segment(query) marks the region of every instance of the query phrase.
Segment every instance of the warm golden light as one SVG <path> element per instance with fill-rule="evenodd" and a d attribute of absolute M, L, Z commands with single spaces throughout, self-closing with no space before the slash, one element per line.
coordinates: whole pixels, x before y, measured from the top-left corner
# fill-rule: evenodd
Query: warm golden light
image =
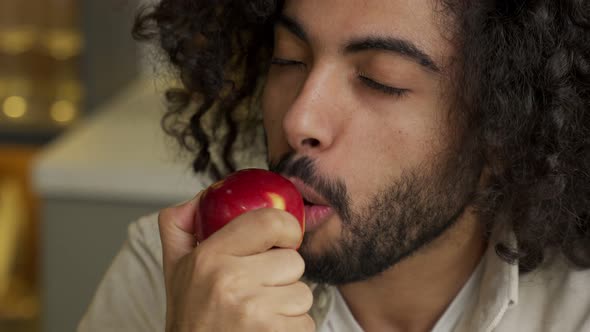
<path fill-rule="evenodd" d="M 0 29 L 0 50 L 4 53 L 11 55 L 18 55 L 26 52 L 33 48 L 35 41 L 36 37 L 36 33 L 35 29 L 31 26 L 17 26 L 19 27 L 6 28 Z"/>
<path fill-rule="evenodd" d="M 61 100 L 55 102 L 52 106 L 50 112 L 51 117 L 57 122 L 61 123 L 65 123 L 70 122 L 75 118 L 77 112 L 75 105 L 71 101 L 65 100 Z"/>
<path fill-rule="evenodd" d="M 79 55 L 83 47 L 83 40 L 81 35 L 77 30 L 71 29 L 56 29 L 46 33 L 45 40 L 45 45 L 50 55 L 58 60 L 66 60 Z"/>
<path fill-rule="evenodd" d="M 27 101 L 23 97 L 19 96 L 10 96 L 5 99 L 3 103 L 3 107 L 2 108 L 4 113 L 7 117 L 14 118 L 20 118 L 24 116 L 27 110 Z"/>

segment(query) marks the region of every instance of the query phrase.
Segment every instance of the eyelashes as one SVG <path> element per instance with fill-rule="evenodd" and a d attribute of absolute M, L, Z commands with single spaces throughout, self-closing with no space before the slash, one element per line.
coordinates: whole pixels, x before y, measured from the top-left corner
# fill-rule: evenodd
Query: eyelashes
<path fill-rule="evenodd" d="M 272 65 L 281 66 L 301 66 L 306 67 L 306 66 L 303 62 L 292 60 L 283 59 L 279 58 L 272 58 L 271 63 Z"/>
<path fill-rule="evenodd" d="M 388 95 L 399 97 L 405 96 L 411 90 L 389 86 L 378 82 L 370 78 L 364 74 L 359 72 L 357 76 L 361 83 L 367 87 L 375 91 Z M 300 61 L 279 58 L 273 57 L 271 60 L 271 65 L 282 67 L 300 67 L 305 68 L 308 66 L 306 64 Z"/>
<path fill-rule="evenodd" d="M 395 87 L 388 86 L 378 82 L 361 74 L 357 77 L 367 86 L 375 90 L 386 94 L 400 97 L 406 95 L 409 91 L 408 89 L 404 89 Z"/>

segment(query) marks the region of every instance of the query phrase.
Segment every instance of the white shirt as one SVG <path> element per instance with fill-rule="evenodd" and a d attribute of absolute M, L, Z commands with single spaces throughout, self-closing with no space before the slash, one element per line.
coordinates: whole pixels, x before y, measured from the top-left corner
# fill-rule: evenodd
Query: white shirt
<path fill-rule="evenodd" d="M 520 276 L 517 265 L 508 264 L 497 256 L 493 245 L 501 241 L 510 246 L 516 246 L 515 237 L 508 227 L 497 227 L 492 234 L 489 247 L 482 262 L 479 286 L 466 297 L 470 297 L 468 306 L 458 304 L 461 314 L 458 322 L 452 322 L 455 332 L 590 332 L 590 270 L 577 270 L 571 266 L 559 255 L 548 255 L 544 263 L 531 273 Z M 157 215 L 152 215 L 130 224 L 128 239 L 108 270 L 78 328 L 78 332 L 135 332 L 164 331 L 166 305 L 162 264 L 162 250 L 158 232 Z M 314 303 L 310 312 L 318 327 L 323 327 L 327 320 L 350 323 L 346 327 L 355 328 L 355 322 L 350 322 L 346 315 L 328 316 L 333 303 L 338 303 L 334 298 L 334 287 L 310 284 L 314 294 Z"/>
<path fill-rule="evenodd" d="M 457 325 L 463 313 L 471 301 L 475 297 L 481 278 L 483 262 L 480 262 L 468 280 L 434 326 L 431 332 L 452 332 Z M 363 330 L 355 319 L 341 294 L 335 287 L 333 290 L 333 301 L 327 314 L 324 323 L 317 330 L 317 332 L 363 332 Z"/>

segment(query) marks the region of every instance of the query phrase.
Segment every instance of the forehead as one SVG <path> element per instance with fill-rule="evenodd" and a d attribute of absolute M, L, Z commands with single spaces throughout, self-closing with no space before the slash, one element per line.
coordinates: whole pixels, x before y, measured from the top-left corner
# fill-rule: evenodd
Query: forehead
<path fill-rule="evenodd" d="M 441 11 L 434 0 L 286 0 L 283 12 L 286 16 L 293 18 L 303 25 L 313 46 L 329 47 L 331 43 L 338 44 L 351 39 L 369 36 L 394 37 L 409 40 L 435 57 L 441 57 L 447 54 L 450 47 L 447 38 L 443 38 L 442 29 Z"/>

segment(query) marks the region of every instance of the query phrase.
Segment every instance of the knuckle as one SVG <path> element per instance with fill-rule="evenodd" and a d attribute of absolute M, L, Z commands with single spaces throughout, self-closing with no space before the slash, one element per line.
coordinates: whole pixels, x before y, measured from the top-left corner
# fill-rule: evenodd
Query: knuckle
<path fill-rule="evenodd" d="M 272 231 L 276 231 L 280 230 L 280 222 L 277 222 L 284 218 L 280 210 L 274 209 L 261 209 L 260 212 L 261 215 L 259 219 L 260 223 L 260 226 Z"/>
<path fill-rule="evenodd" d="M 210 289 L 211 295 L 215 303 L 217 303 L 225 307 L 236 307 L 241 303 L 240 296 L 239 287 L 236 287 L 233 281 L 233 278 L 218 272 L 213 274 L 212 278 L 213 278 Z"/>
<path fill-rule="evenodd" d="M 300 231 L 299 222 L 289 213 L 281 210 L 275 209 L 267 209 L 266 214 L 263 222 L 266 224 L 262 225 L 267 228 L 271 232 L 275 234 L 280 234 L 293 236 L 295 237 Z"/>
<path fill-rule="evenodd" d="M 249 298 L 241 302 L 239 313 L 240 311 L 240 316 L 246 319 L 252 320 L 256 320 L 259 316 L 260 308 L 260 306 L 254 298 Z"/>
<path fill-rule="evenodd" d="M 218 302 L 229 307 L 239 307 L 244 301 L 248 292 L 248 280 L 246 275 L 240 271 L 236 271 L 217 269 L 211 276 L 213 280 L 211 290 Z"/>
<path fill-rule="evenodd" d="M 242 300 L 240 304 L 235 307 L 235 316 L 239 326 L 243 326 L 256 327 L 255 330 L 258 331 L 268 331 L 269 325 L 269 320 L 264 318 L 264 312 L 260 302 L 254 297 L 249 297 L 249 298 Z"/>
<path fill-rule="evenodd" d="M 313 304 L 313 294 L 310 288 L 305 283 L 301 282 L 297 282 L 294 286 L 296 289 L 297 295 L 294 300 L 297 306 L 301 311 L 308 312 L 311 308 Z"/>
<path fill-rule="evenodd" d="M 289 265 L 297 274 L 301 276 L 304 273 L 305 269 L 305 262 L 301 255 L 296 251 L 294 250 L 289 250 L 289 255 L 291 256 L 289 259 Z"/>
<path fill-rule="evenodd" d="M 264 211 L 261 211 L 259 218 L 257 220 L 257 227 L 259 228 L 260 232 L 269 235 L 266 237 L 269 241 L 273 241 L 284 232 L 284 227 L 283 222 L 280 221 L 282 217 L 280 211 L 273 209 L 264 209 Z"/>
<path fill-rule="evenodd" d="M 298 279 L 304 274 L 305 270 L 305 262 L 301 255 L 295 250 L 291 249 L 276 249 L 282 251 L 278 253 L 277 260 L 281 261 L 281 266 L 283 266 L 290 274 L 297 275 Z"/>
<path fill-rule="evenodd" d="M 301 281 L 301 288 L 302 288 L 300 293 L 302 305 L 305 309 L 306 312 L 310 310 L 313 304 L 314 296 L 313 298 L 313 293 L 309 287 Z"/>

